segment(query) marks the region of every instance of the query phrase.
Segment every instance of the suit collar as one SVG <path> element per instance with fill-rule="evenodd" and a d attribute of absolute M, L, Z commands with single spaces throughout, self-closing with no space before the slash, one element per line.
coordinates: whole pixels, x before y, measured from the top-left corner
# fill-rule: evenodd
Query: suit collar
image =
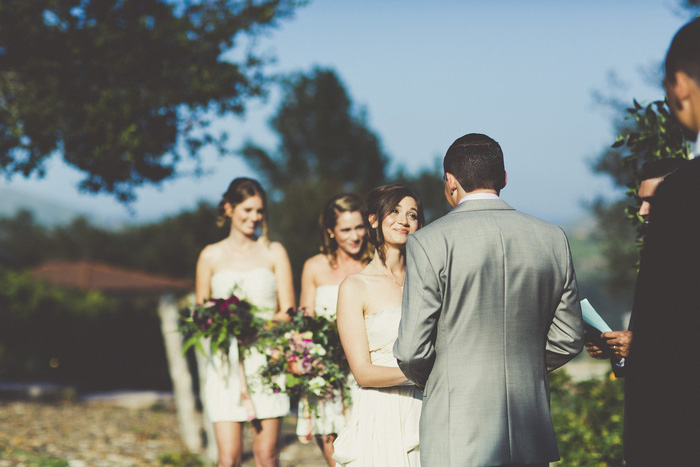
<path fill-rule="evenodd" d="M 450 212 L 450 214 L 460 212 L 495 210 L 515 210 L 501 199 L 490 199 L 488 200 L 469 200 L 464 202 L 453 208 Z"/>

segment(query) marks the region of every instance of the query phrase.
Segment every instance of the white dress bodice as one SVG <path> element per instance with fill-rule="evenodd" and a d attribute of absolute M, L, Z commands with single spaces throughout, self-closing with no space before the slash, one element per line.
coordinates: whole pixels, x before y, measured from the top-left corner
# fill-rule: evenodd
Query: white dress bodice
<path fill-rule="evenodd" d="M 317 316 L 322 316 L 330 320 L 335 320 L 336 318 L 337 303 L 338 297 L 339 285 L 321 285 L 316 287 L 315 302 L 315 312 Z"/>
<path fill-rule="evenodd" d="M 397 361 L 393 354 L 393 346 L 398 336 L 398 328 L 401 317 L 401 306 L 396 306 L 385 309 L 377 313 L 365 316 L 365 323 L 366 331 L 369 347 L 370 357 L 372 364 L 381 366 L 398 367 Z"/>
<path fill-rule="evenodd" d="M 211 298 L 226 298 L 233 294 L 256 306 L 259 310 L 259 316 L 270 320 L 277 310 L 277 290 L 276 277 L 273 271 L 264 267 L 258 267 L 253 269 L 242 271 L 228 268 L 217 271 L 211 276 Z"/>
<path fill-rule="evenodd" d="M 360 388 L 355 396 L 351 419 L 334 443 L 335 452 L 334 457 L 338 466 L 357 467 L 420 467 L 419 434 L 419 425 L 422 402 L 422 395 L 416 387 L 410 384 L 390 387 L 374 388 Z M 393 347 L 398 335 L 398 329 L 401 316 L 401 306 L 387 307 L 375 314 L 365 316 L 365 327 L 371 361 L 373 365 L 385 367 L 398 367 L 393 352 Z"/>

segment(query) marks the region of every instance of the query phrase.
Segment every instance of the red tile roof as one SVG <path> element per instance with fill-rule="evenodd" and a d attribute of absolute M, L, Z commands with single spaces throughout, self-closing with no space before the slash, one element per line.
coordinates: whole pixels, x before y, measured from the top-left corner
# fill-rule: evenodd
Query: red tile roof
<path fill-rule="evenodd" d="M 145 272 L 120 268 L 96 262 L 83 261 L 81 262 L 50 262 L 37 267 L 33 271 L 34 277 L 46 279 L 50 284 L 80 288 L 84 290 L 98 290 L 105 293 L 118 294 L 140 294 L 157 295 L 170 292 L 187 292 L 193 290 L 193 284 L 189 281 L 153 275 Z"/>

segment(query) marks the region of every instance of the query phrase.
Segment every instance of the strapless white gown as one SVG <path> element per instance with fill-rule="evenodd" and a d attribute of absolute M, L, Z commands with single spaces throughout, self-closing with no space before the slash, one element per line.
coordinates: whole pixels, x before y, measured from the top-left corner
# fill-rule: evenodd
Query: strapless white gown
<path fill-rule="evenodd" d="M 303 399 L 299 401 L 298 411 L 297 436 L 304 437 L 310 434 L 317 435 L 338 434 L 345 426 L 350 413 L 350 402 L 343 402 L 343 396 L 338 390 L 332 400 L 319 400 L 312 395 L 306 395 L 309 399 L 313 398 L 317 406 L 317 415 L 309 418 L 306 404 Z M 339 285 L 321 285 L 316 288 L 315 303 L 315 312 L 317 316 L 322 316 L 330 320 L 336 320 L 336 314 Z M 349 386 L 354 386 L 354 380 L 350 380 Z"/>
<path fill-rule="evenodd" d="M 239 355 L 237 342 L 234 340 L 230 346 L 228 359 L 222 359 L 220 355 L 210 355 L 207 361 L 203 391 L 205 405 L 208 416 L 211 422 L 228 421 L 245 422 L 248 416 L 241 402 L 241 384 L 238 367 Z M 240 271 L 232 269 L 224 269 L 216 272 L 211 279 L 211 298 L 226 298 L 233 293 L 261 309 L 257 315 L 270 320 L 278 309 L 276 277 L 270 269 L 261 267 L 246 271 Z M 259 373 L 267 364 L 266 357 L 253 349 L 244 359 L 244 372 L 257 419 L 265 419 L 286 416 L 290 410 L 289 397 L 283 393 L 274 393 L 267 387 L 263 385 Z"/>
<path fill-rule="evenodd" d="M 340 465 L 369 467 L 420 466 L 419 441 L 419 424 L 422 402 L 422 393 L 414 386 L 408 385 L 386 388 L 360 388 L 354 401 L 351 418 L 346 427 L 339 435 L 334 444 L 335 451 L 334 458 Z M 401 316 L 401 307 L 385 309 L 377 314 L 365 316 L 366 333 L 368 338 L 371 362 L 376 365 L 390 367 L 398 367 L 393 351 L 393 346 L 398 334 L 398 327 Z"/>

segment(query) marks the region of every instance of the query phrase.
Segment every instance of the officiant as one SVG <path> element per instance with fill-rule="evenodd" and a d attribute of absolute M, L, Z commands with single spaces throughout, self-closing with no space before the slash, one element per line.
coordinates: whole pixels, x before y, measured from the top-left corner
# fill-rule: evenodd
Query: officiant
<path fill-rule="evenodd" d="M 633 338 L 631 321 L 627 330 L 619 331 L 610 331 L 600 334 L 600 338 L 606 343 L 599 347 L 597 339 L 588 338 L 585 343 L 586 349 L 590 356 L 597 359 L 610 359 L 613 372 L 617 378 L 625 376 L 625 359 L 628 357 Z M 637 194 L 641 204 L 638 211 L 638 215 L 643 218 L 646 227 L 653 203 L 655 193 L 657 188 L 667 175 L 682 167 L 688 160 L 676 158 L 667 158 L 647 162 L 643 164 L 640 175 L 641 181 Z"/>

